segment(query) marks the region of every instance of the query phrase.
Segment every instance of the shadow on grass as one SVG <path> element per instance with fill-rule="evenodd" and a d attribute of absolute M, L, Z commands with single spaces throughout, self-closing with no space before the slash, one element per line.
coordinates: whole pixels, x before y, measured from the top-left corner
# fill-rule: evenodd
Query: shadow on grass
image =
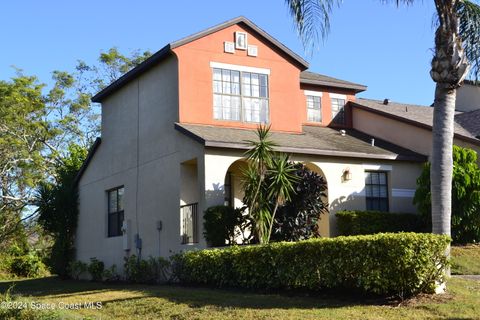
<path fill-rule="evenodd" d="M 166 299 L 171 302 L 184 304 L 196 308 L 207 306 L 214 306 L 218 308 L 237 308 L 268 309 L 272 308 L 285 309 L 339 308 L 366 305 L 391 305 L 399 302 L 373 296 L 368 296 L 356 293 L 346 292 L 332 292 L 310 293 L 290 291 L 271 293 L 256 293 L 231 289 L 216 289 L 197 287 L 190 287 L 175 285 L 145 285 L 121 283 L 97 283 L 85 281 L 62 280 L 55 277 L 47 277 L 49 278 L 31 279 L 7 282 L 0 282 L 0 293 L 4 293 L 14 282 L 13 293 L 39 298 L 48 296 L 48 299 L 72 298 L 79 296 L 98 294 L 98 298 L 106 305 L 118 302 L 133 301 L 146 298 L 155 298 Z M 108 294 L 112 291 L 126 291 L 139 294 L 141 296 L 116 298 L 114 294 Z M 107 295 L 102 298 L 102 294 Z"/>

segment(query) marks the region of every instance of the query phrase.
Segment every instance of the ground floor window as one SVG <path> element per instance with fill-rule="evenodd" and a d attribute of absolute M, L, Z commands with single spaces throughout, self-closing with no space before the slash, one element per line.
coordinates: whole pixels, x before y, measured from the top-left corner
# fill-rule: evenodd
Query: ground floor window
<path fill-rule="evenodd" d="M 366 205 L 366 209 L 369 210 L 383 211 L 388 212 L 389 210 L 388 197 L 388 187 L 387 174 L 386 172 L 370 171 L 365 171 L 365 183 Z"/>
<path fill-rule="evenodd" d="M 122 231 L 121 231 L 124 218 L 124 206 L 123 202 L 124 194 L 124 187 L 122 186 L 107 191 L 108 197 L 108 237 L 113 237 L 122 235 Z"/>
<path fill-rule="evenodd" d="M 180 207 L 180 217 L 181 229 L 180 231 L 182 239 L 182 244 L 197 243 L 198 241 L 198 215 L 197 211 L 198 207 L 198 203 L 184 205 Z"/>

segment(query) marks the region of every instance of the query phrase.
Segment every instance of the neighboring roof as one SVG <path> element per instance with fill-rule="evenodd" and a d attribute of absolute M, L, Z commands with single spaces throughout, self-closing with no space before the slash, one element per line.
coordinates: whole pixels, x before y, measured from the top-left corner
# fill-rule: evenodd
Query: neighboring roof
<path fill-rule="evenodd" d="M 364 91 L 367 89 L 367 86 L 347 81 L 338 79 L 320 74 L 308 71 L 303 71 L 300 75 L 300 81 L 302 84 L 306 84 L 319 85 L 336 88 L 340 88 L 351 89 L 355 91 L 356 93 Z"/>
<path fill-rule="evenodd" d="M 349 102 L 355 107 L 407 123 L 420 127 L 431 130 L 433 121 L 433 107 L 419 105 L 399 103 L 389 101 L 387 105 L 382 102 L 384 101 L 360 98 L 353 102 Z M 455 137 L 476 144 L 480 144 L 480 140 L 475 137 L 475 135 L 471 134 L 466 128 L 456 121 L 454 124 Z M 458 115 L 454 118 L 457 120 Z"/>
<path fill-rule="evenodd" d="M 251 29 L 259 35 L 274 45 L 278 49 L 285 54 L 303 70 L 308 69 L 308 62 L 302 58 L 248 19 L 242 16 L 240 16 L 205 30 L 176 41 L 169 43 L 150 57 L 99 92 L 92 98 L 92 102 L 99 102 L 112 93 L 130 81 L 149 69 L 152 66 L 160 62 L 172 53 L 171 50 L 208 35 L 236 24 L 242 24 Z"/>
<path fill-rule="evenodd" d="M 96 151 L 101 143 L 101 138 L 98 137 L 90 148 L 86 158 L 74 179 L 74 184 L 77 185 L 88 166 Z"/>
<path fill-rule="evenodd" d="M 375 139 L 375 146 L 370 145 L 372 137 L 355 130 L 347 129 L 345 136 L 342 136 L 339 131 L 328 127 L 308 126 L 304 126 L 302 134 L 288 133 L 272 132 L 272 139 L 278 146 L 276 150 L 291 153 L 308 154 L 341 157 L 368 158 L 375 159 L 416 161 L 423 162 L 427 160 L 426 156 L 414 152 L 400 147 L 379 139 Z M 244 141 L 257 139 L 255 130 L 249 129 L 238 129 L 203 125 L 183 124 L 176 123 L 175 128 L 181 132 L 208 147 L 232 148 L 244 150 L 248 149 L 248 144 Z"/>
<path fill-rule="evenodd" d="M 455 115 L 455 122 L 462 126 L 465 129 L 472 135 L 476 137 L 478 139 L 480 139 L 480 110 L 476 110 L 472 111 L 461 113 Z"/>

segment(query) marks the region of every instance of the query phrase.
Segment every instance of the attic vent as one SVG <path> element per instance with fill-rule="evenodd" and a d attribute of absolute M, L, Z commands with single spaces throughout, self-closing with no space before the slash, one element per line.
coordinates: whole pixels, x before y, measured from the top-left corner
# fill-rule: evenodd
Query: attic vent
<path fill-rule="evenodd" d="M 344 130 L 340 130 L 340 132 L 341 136 L 345 136 L 346 135 L 346 131 Z"/>
<path fill-rule="evenodd" d="M 384 99 L 383 103 L 384 105 L 388 105 L 389 103 L 389 99 L 387 98 L 385 99 Z"/>

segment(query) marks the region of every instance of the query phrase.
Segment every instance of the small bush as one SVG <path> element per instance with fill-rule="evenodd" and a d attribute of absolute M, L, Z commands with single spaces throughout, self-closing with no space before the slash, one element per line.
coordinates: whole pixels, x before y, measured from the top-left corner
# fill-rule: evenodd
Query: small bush
<path fill-rule="evenodd" d="M 425 232 L 426 228 L 421 215 L 405 213 L 394 213 L 374 211 L 341 211 L 336 213 L 338 231 L 340 235 L 360 235 L 390 232 Z"/>
<path fill-rule="evenodd" d="M 117 267 L 114 263 L 110 268 L 105 269 L 102 276 L 103 276 L 103 280 L 106 282 L 113 282 L 118 281 L 120 280 L 120 276 L 117 271 Z"/>
<path fill-rule="evenodd" d="M 102 281 L 103 277 L 103 273 L 105 268 L 103 262 L 94 257 L 95 258 L 90 258 L 90 264 L 89 264 L 87 269 L 91 276 L 93 282 L 94 281 Z"/>
<path fill-rule="evenodd" d="M 16 276 L 23 277 L 30 277 L 28 278 L 43 276 L 49 273 L 48 272 L 46 267 L 39 257 L 32 253 L 30 253 L 25 255 L 12 257 L 9 259 L 10 267 L 9 265 L 10 272 Z"/>
<path fill-rule="evenodd" d="M 160 283 L 168 281 L 168 272 L 170 265 L 169 261 L 161 257 L 150 257 L 146 260 L 140 260 L 134 255 L 125 258 L 124 267 L 125 277 L 127 281 L 138 283 Z"/>
<path fill-rule="evenodd" d="M 204 214 L 204 236 L 209 246 L 217 247 L 235 243 L 236 233 L 236 227 L 241 228 L 245 221 L 242 210 L 240 209 L 235 209 L 228 206 L 219 205 L 219 206 L 208 207 Z M 241 237 L 241 234 L 237 235 Z"/>
<path fill-rule="evenodd" d="M 205 285 L 220 287 L 234 287 L 258 290 L 287 289 L 295 289 L 320 290 L 328 288 L 354 290 L 384 295 L 396 295 L 404 297 L 423 292 L 432 292 L 435 287 L 435 281 L 443 281 L 444 272 L 448 263 L 444 253 L 450 240 L 447 236 L 428 234 L 401 233 L 397 234 L 382 234 L 362 236 L 314 239 L 297 242 L 283 242 L 264 245 L 190 251 L 172 256 L 174 275 L 181 283 Z"/>
<path fill-rule="evenodd" d="M 88 265 L 85 263 L 81 261 L 73 261 L 71 262 L 70 262 L 68 270 L 69 272 L 70 277 L 71 277 L 76 280 L 80 280 L 79 279 L 82 273 L 86 272 L 88 268 Z"/>

